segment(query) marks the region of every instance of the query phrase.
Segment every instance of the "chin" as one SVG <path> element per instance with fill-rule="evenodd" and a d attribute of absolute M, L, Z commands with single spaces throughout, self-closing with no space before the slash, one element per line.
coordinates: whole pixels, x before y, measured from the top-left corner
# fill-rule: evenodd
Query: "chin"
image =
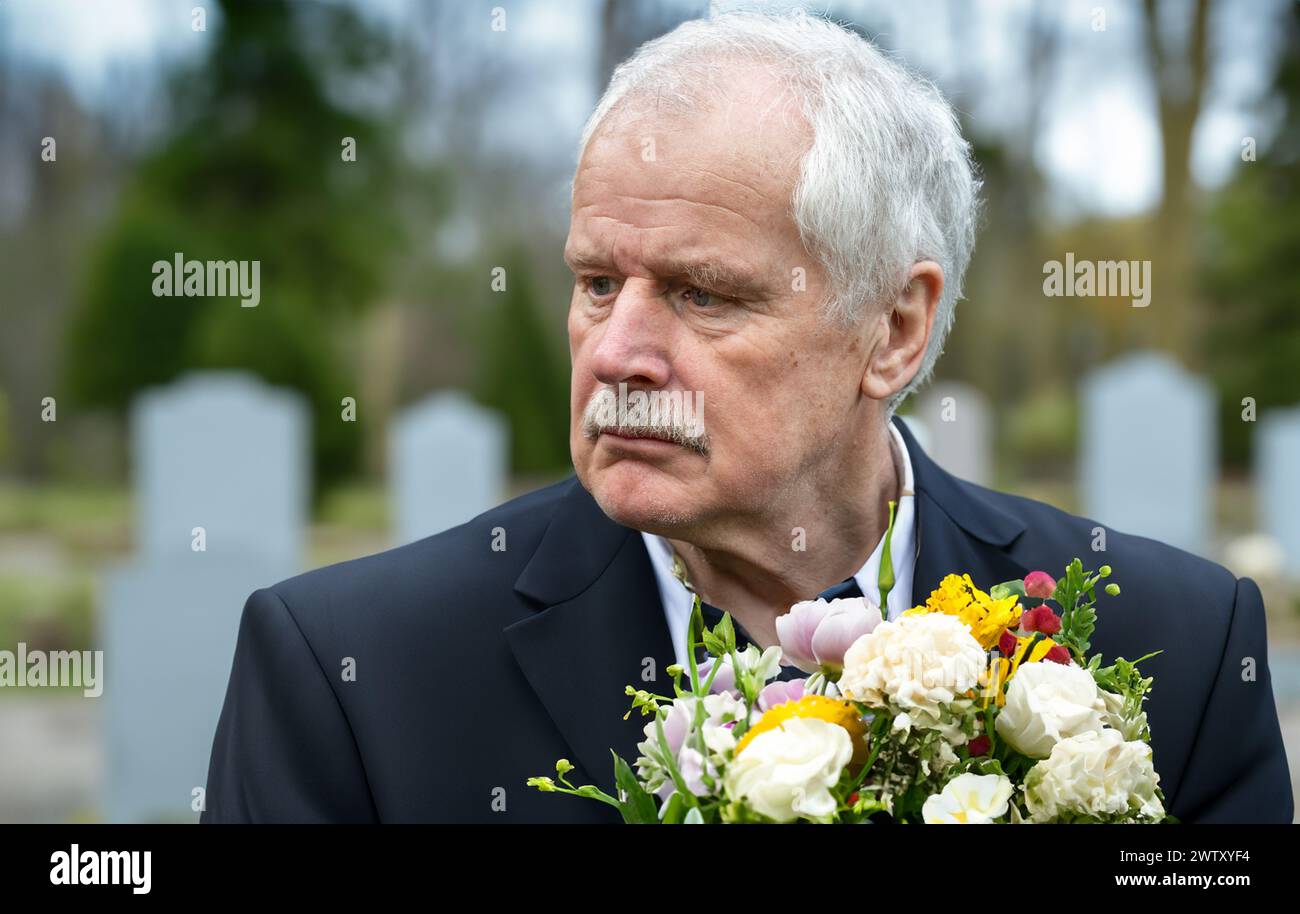
<path fill-rule="evenodd" d="M 660 535 L 669 535 L 691 525 L 698 517 L 698 501 L 691 491 L 693 486 L 643 462 L 632 460 L 620 460 L 579 474 L 580 480 L 607 516 L 623 526 Z"/>

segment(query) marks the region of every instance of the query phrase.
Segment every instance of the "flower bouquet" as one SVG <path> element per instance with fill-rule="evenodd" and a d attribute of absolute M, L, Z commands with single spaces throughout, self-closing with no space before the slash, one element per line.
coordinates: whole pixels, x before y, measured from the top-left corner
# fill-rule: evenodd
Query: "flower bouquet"
<path fill-rule="evenodd" d="M 589 798 L 614 806 L 628 823 L 984 823 L 1153 823 L 1170 821 L 1153 762 L 1143 704 L 1153 680 L 1139 675 L 1136 662 L 1119 658 L 1109 665 L 1087 651 L 1096 620 L 1096 588 L 1112 571 L 1107 565 L 1089 574 L 1075 558 L 1058 581 L 1041 570 L 982 592 L 967 575 L 949 574 L 924 603 L 887 622 L 879 608 L 862 597 L 798 603 L 776 623 L 780 647 L 738 649 L 730 616 L 705 630 L 697 597 L 688 638 L 689 667 L 670 666 L 674 695 L 658 695 L 628 686 L 632 709 L 649 718 L 634 766 L 614 755 L 617 797 L 589 785 L 576 787 L 565 777 L 574 766 L 560 759 L 554 777 L 529 778 L 535 789 Z M 804 679 L 778 680 L 782 661 L 810 674 Z M 697 645 L 708 651 L 708 659 L 695 663 Z M 1116 596 L 1119 586 L 1108 582 L 1102 590 Z"/>

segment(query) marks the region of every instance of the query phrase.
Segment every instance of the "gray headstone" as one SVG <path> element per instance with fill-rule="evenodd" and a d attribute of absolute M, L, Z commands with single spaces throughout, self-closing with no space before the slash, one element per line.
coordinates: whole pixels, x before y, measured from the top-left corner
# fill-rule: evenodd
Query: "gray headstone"
<path fill-rule="evenodd" d="M 308 411 L 301 399 L 245 376 L 221 373 L 189 376 L 171 387 L 142 395 L 132 413 L 139 553 L 130 565 L 109 573 L 98 641 L 104 652 L 103 697 L 106 744 L 105 818 L 110 821 L 197 821 L 198 813 L 191 808 L 194 788 L 205 788 L 212 741 L 228 682 L 241 611 L 250 592 L 300 571 L 308 487 Z"/>
<path fill-rule="evenodd" d="M 1263 527 L 1281 546 L 1284 570 L 1288 576 L 1300 578 L 1300 407 L 1283 410 L 1269 410 L 1260 416 L 1255 443 L 1255 479 L 1258 514 Z"/>
<path fill-rule="evenodd" d="M 1120 531 L 1147 536 L 1203 555 L 1211 541 L 1213 502 L 1217 472 L 1215 398 L 1209 384 L 1161 353 L 1144 352 L 1125 357 L 1093 372 L 1083 383 L 1081 429 L 1081 492 L 1087 516 Z"/>
<path fill-rule="evenodd" d="M 955 476 L 982 485 L 990 485 L 993 474 L 992 443 L 992 423 L 987 398 L 978 389 L 961 382 L 938 382 L 929 387 L 921 397 L 915 415 L 928 431 L 927 453 L 936 463 Z"/>
<path fill-rule="evenodd" d="M 194 788 L 205 788 L 213 739 L 230 674 L 242 606 L 251 592 L 292 574 L 299 569 L 273 565 L 255 553 L 238 554 L 228 549 L 222 557 L 201 553 L 176 553 L 168 559 L 117 571 L 107 581 L 101 646 L 104 652 L 104 717 L 108 781 L 104 813 L 109 822 L 197 821 L 199 813 L 191 809 Z"/>
<path fill-rule="evenodd" d="M 147 392 L 138 399 L 132 412 L 132 451 L 139 551 L 150 557 L 170 554 L 179 544 L 186 549 L 194 526 L 205 527 L 210 555 L 219 554 L 228 545 L 238 544 L 263 554 L 272 561 L 300 566 L 303 555 L 308 473 L 306 439 L 309 432 L 307 408 L 295 394 L 268 387 L 255 378 L 243 374 L 214 372 L 187 376 L 171 387 Z"/>
<path fill-rule="evenodd" d="M 390 494 L 397 542 L 410 542 L 463 523 L 499 503 L 505 497 L 508 468 L 508 424 L 494 412 L 477 405 L 460 391 L 438 392 L 402 412 L 394 422 L 390 451 Z"/>

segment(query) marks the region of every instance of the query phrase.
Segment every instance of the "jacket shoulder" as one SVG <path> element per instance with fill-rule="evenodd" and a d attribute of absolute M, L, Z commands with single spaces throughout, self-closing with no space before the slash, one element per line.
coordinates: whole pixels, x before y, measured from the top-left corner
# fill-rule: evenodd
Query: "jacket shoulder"
<path fill-rule="evenodd" d="M 1115 529 L 1101 521 L 1085 516 L 1073 514 L 1047 503 L 1021 495 L 1001 492 L 958 479 L 956 483 L 967 495 L 1008 515 L 1025 528 L 1012 547 L 1017 557 L 1031 568 L 1040 568 L 1057 577 L 1071 558 L 1080 557 L 1086 569 L 1095 570 L 1102 565 L 1110 565 L 1129 605 L 1140 599 L 1149 602 L 1154 612 L 1161 606 L 1167 614 L 1184 608 L 1193 613 L 1201 606 L 1202 620 L 1214 626 L 1226 626 L 1236 599 L 1237 576 L 1220 564 L 1182 548 L 1141 535 Z"/>
<path fill-rule="evenodd" d="M 571 478 L 505 502 L 460 525 L 416 541 L 367 556 L 322 567 L 286 579 L 270 587 L 296 617 L 325 615 L 337 618 L 343 615 L 372 612 L 388 616 L 402 609 L 473 607 L 502 601 L 531 557 L 559 504 L 577 482 Z"/>
<path fill-rule="evenodd" d="M 1026 530 L 1022 537 L 1040 540 L 1048 547 L 1074 548 L 1067 558 L 1081 557 L 1087 567 L 1089 554 L 1095 556 L 1095 565 L 1108 564 L 1117 565 L 1117 561 L 1109 561 L 1108 552 L 1117 559 L 1121 556 L 1152 570 L 1160 569 L 1165 575 L 1190 577 L 1222 587 L 1235 587 L 1236 577 L 1222 565 L 1184 549 L 1152 538 L 1120 530 L 1093 518 L 1070 513 L 1050 504 L 1024 496 L 997 491 L 966 482 L 961 483 L 1008 514 L 1023 522 Z"/>

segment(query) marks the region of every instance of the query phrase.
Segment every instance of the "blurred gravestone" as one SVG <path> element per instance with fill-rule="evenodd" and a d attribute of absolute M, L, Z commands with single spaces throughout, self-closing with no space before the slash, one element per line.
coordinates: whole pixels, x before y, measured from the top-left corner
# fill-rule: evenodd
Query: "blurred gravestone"
<path fill-rule="evenodd" d="M 105 817 L 112 822 L 167 820 L 196 821 L 191 792 L 205 785 L 211 746 L 230 673 L 241 611 L 248 594 L 301 570 L 308 487 L 308 410 L 300 398 L 238 373 L 194 374 L 168 388 L 146 392 L 132 404 L 131 429 L 139 553 L 130 565 L 110 573 L 101 617 L 107 762 Z"/>
<path fill-rule="evenodd" d="M 1261 526 L 1281 545 L 1284 571 L 1290 576 L 1300 578 L 1300 407 L 1288 409 L 1267 411 L 1261 416 L 1254 449 L 1256 495 Z"/>
<path fill-rule="evenodd" d="M 1153 538 L 1191 551 L 1204 552 L 1209 544 L 1216 476 L 1216 426 L 1214 396 L 1206 380 L 1188 373 L 1163 353 L 1143 352 L 1120 359 L 1093 372 L 1084 382 L 1082 392 L 1081 492 L 1086 514 L 1108 527 Z"/>
<path fill-rule="evenodd" d="M 957 477 L 987 486 L 992 478 L 992 425 L 987 399 L 978 389 L 962 382 L 941 382 L 931 386 L 920 399 L 915 415 L 928 432 L 927 454 L 946 470 Z"/>
<path fill-rule="evenodd" d="M 508 467 L 508 430 L 505 421 L 494 412 L 477 405 L 460 391 L 444 391 L 432 395 L 401 413 L 394 423 L 390 453 L 390 493 L 398 543 L 407 543 L 463 523 L 499 503 L 505 496 Z"/>

